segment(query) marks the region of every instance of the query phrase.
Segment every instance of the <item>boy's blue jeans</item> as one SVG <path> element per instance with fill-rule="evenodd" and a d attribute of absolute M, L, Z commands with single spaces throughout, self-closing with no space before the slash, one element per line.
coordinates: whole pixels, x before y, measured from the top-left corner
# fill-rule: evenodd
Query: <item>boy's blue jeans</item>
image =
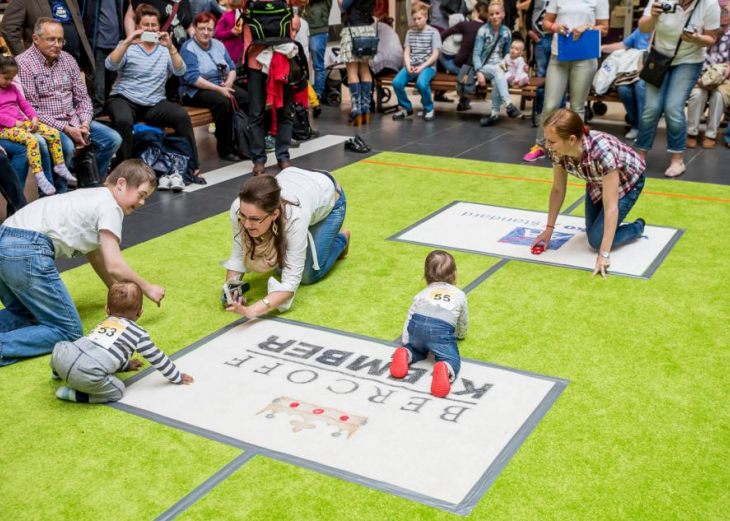
<path fill-rule="evenodd" d="M 611 247 L 615 247 L 640 237 L 641 235 L 641 226 L 635 222 L 631 223 L 621 224 L 637 201 L 645 183 L 645 175 L 642 173 L 640 177 L 630 191 L 618 200 L 618 212 L 617 227 Z M 596 203 L 592 201 L 587 191 L 585 201 L 585 210 L 586 232 L 588 236 L 588 240 L 591 247 L 597 250 L 600 248 L 604 233 L 604 220 L 603 201 L 601 200 Z"/>
<path fill-rule="evenodd" d="M 617 91 L 618 95 L 621 100 L 626 112 L 626 118 L 628 123 L 632 129 L 638 129 L 639 125 L 644 109 L 646 94 L 646 85 L 644 80 L 639 80 L 629 85 L 621 85 L 617 87 Z"/>
<path fill-rule="evenodd" d="M 458 375 L 460 368 L 460 357 L 456 339 L 454 326 L 442 320 L 414 313 L 408 325 L 409 342 L 405 346 L 411 354 L 411 363 L 415 363 L 426 358 L 429 351 L 434 353 L 436 361 L 445 361 L 450 365 L 455 375 Z"/>
<path fill-rule="evenodd" d="M 301 284 L 306 285 L 313 284 L 319 281 L 331 270 L 339 256 L 347 245 L 347 238 L 340 231 L 345 218 L 346 210 L 346 199 L 344 190 L 340 189 L 340 196 L 329 215 L 325 219 L 310 227 L 309 231 L 313 237 L 320 269 L 315 271 L 313 264 L 313 256 L 311 248 L 307 247 L 306 259 Z"/>
<path fill-rule="evenodd" d="M 392 83 L 394 89 L 400 106 L 408 111 L 412 110 L 412 105 L 406 93 L 406 86 L 408 82 L 415 80 L 417 90 L 421 96 L 423 108 L 425 112 L 433 111 L 434 105 L 431 94 L 430 83 L 436 72 L 435 67 L 428 67 L 422 71 L 418 75 L 408 73 L 404 66 L 398 73 Z"/>
<path fill-rule="evenodd" d="M 72 299 L 61 279 L 54 262 L 54 251 L 51 239 L 40 233 L 0 226 L 0 299 L 5 307 L 0 313 L 0 366 L 9 365 L 27 358 L 50 353 L 57 342 L 76 340 L 83 335 L 81 321 Z"/>

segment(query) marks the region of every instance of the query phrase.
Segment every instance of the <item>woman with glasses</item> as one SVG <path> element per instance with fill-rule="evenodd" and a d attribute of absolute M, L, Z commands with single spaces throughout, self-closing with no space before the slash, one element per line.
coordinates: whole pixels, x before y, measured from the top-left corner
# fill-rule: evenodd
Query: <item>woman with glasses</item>
<path fill-rule="evenodd" d="M 228 310 L 250 318 L 265 314 L 274 307 L 281 311 L 288 310 L 299 284 L 314 284 L 325 276 L 333 267 L 336 261 L 346 256 L 349 248 L 350 232 L 342 227 L 346 211 L 346 198 L 341 186 L 328 172 L 289 167 L 283 170 L 275 177 L 265 174 L 250 178 L 243 185 L 230 210 L 233 238 L 232 253 L 228 260 L 220 264 L 227 269 L 226 281 L 232 282 L 243 274 L 252 272 L 263 273 L 274 271 L 281 276 L 279 282 L 272 276 L 268 282 L 268 296 L 249 306 L 244 299 L 229 305 Z"/>
<path fill-rule="evenodd" d="M 193 127 L 187 112 L 183 107 L 167 100 L 165 94 L 165 84 L 170 75 L 181 76 L 186 72 L 185 64 L 167 32 L 159 32 L 160 27 L 158 10 L 148 4 L 140 4 L 135 11 L 136 29 L 111 52 L 106 61 L 107 69 L 117 72 L 117 78 L 112 88 L 108 104 L 108 112 L 115 128 L 124 139 L 116 155 L 117 162 L 121 162 L 132 157 L 133 137 L 133 127 L 136 122 L 143 121 L 152 126 L 173 128 L 178 135 L 186 139 L 190 145 L 196 170 L 198 165 L 198 157 Z"/>
<path fill-rule="evenodd" d="M 248 98 L 246 91 L 235 85 L 236 75 L 236 67 L 222 42 L 213 38 L 216 24 L 215 17 L 210 13 L 199 13 L 194 22 L 194 38 L 184 43 L 180 52 L 186 66 L 186 71 L 181 82 L 180 94 L 184 105 L 211 109 L 216 128 L 217 150 L 221 159 L 234 162 L 240 160 L 233 147 L 233 99 L 241 110 L 247 110 Z"/>

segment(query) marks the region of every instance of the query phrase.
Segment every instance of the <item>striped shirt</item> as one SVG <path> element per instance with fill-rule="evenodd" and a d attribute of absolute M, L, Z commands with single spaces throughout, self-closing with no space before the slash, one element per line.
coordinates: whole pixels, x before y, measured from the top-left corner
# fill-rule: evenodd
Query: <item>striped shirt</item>
<path fill-rule="evenodd" d="M 93 117 L 93 107 L 78 65 L 72 56 L 63 50 L 57 59 L 49 66 L 46 59 L 34 44 L 33 45 L 17 57 L 18 73 L 25 97 L 38 114 L 40 122 L 61 131 L 68 125 L 78 127 L 85 122 L 91 122 Z"/>
<path fill-rule="evenodd" d="M 421 65 L 427 61 L 431 56 L 434 50 L 442 48 L 442 42 L 439 32 L 434 28 L 428 25 L 421 31 L 410 29 L 407 33 L 405 43 L 405 48 L 409 50 L 411 66 L 416 67 Z"/>
<path fill-rule="evenodd" d="M 597 203 L 602 199 L 603 177 L 615 170 L 619 171 L 619 199 L 631 190 L 645 169 L 645 161 L 631 148 L 612 135 L 600 132 L 591 131 L 583 137 L 583 156 L 578 162 L 567 156 L 557 156 L 552 150 L 548 149 L 548 155 L 553 164 L 557 164 L 563 168 L 570 174 L 587 181 L 587 190 L 593 202 Z"/>
<path fill-rule="evenodd" d="M 174 69 L 168 48 L 158 44 L 150 53 L 146 52 L 140 44 L 136 44 L 129 47 L 119 63 L 114 63 L 109 55 L 105 63 L 107 69 L 117 72 L 117 78 L 111 90 L 110 96 L 120 95 L 138 105 L 147 106 L 153 106 L 166 98 L 165 91 L 165 85 L 170 75 L 183 76 L 186 70 L 184 61 L 180 69 Z"/>
<path fill-rule="evenodd" d="M 135 350 L 156 369 L 171 382 L 177 384 L 182 383 L 182 375 L 175 365 L 151 340 L 147 331 L 129 319 L 115 316 L 109 316 L 92 330 L 86 337 L 95 344 L 109 351 L 120 362 L 117 371 L 129 370 L 129 361 Z"/>

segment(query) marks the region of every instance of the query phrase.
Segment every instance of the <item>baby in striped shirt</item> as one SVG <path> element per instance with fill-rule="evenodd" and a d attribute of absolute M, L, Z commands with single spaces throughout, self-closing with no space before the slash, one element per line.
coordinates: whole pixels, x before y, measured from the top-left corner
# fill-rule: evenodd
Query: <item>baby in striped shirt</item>
<path fill-rule="evenodd" d="M 142 292 L 139 286 L 132 282 L 120 282 L 112 285 L 109 290 L 106 311 L 108 316 L 87 335 L 73 342 L 60 342 L 55 345 L 51 360 L 53 379 L 63 379 L 68 385 L 57 388 L 56 397 L 62 400 L 84 403 L 102 403 L 118 401 L 123 397 L 125 385 L 114 373 L 139 370 L 143 363 L 139 360 L 129 360 L 135 351 L 141 355 L 173 384 L 189 384 L 193 382 L 192 377 L 179 371 L 175 365 L 151 340 L 148 332 L 134 322 L 142 315 Z"/>

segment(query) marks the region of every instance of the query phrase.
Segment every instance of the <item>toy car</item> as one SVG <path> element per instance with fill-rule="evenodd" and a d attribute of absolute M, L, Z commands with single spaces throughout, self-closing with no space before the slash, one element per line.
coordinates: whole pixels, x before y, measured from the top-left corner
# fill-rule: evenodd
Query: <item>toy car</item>
<path fill-rule="evenodd" d="M 545 245 L 541 242 L 536 244 L 531 248 L 531 253 L 534 255 L 538 255 L 542 254 L 545 250 Z"/>

